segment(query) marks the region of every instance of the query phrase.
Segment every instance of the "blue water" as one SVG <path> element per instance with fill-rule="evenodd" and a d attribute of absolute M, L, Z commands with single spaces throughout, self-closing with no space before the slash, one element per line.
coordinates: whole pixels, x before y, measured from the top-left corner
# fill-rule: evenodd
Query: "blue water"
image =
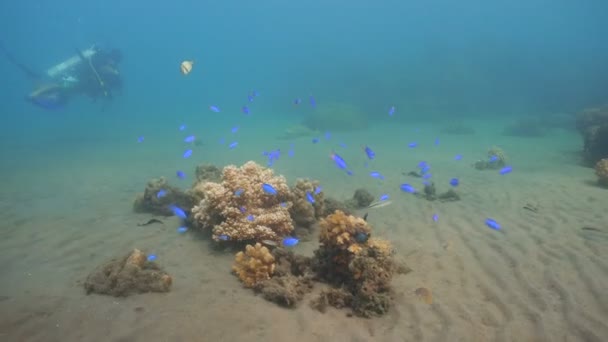
<path fill-rule="evenodd" d="M 459 191 L 491 192 L 487 184 L 503 184 L 514 179 L 525 187 L 535 185 L 534 177 L 553 189 L 552 179 L 577 178 L 581 183 L 595 180 L 590 170 L 582 170 L 577 166 L 582 143 L 574 128 L 574 113 L 606 102 L 608 83 L 608 1 L 517 1 L 372 1 L 316 0 L 303 2 L 272 0 L 244 1 L 57 1 L 3 1 L 0 5 L 0 42 L 13 61 L 0 54 L 0 199 L 4 216 L 0 231 L 10 232 L 23 225 L 23 237 L 31 234 L 35 251 L 47 245 L 36 234 L 48 223 L 49 236 L 65 235 L 50 253 L 57 253 L 55 267 L 81 252 L 75 241 L 87 238 L 80 228 L 111 229 L 106 237 L 127 234 L 119 251 L 105 246 L 103 257 L 117 255 L 139 243 L 157 251 L 161 261 L 176 242 L 163 246 L 165 240 L 148 237 L 140 239 L 131 227 L 142 218 L 131 212 L 132 199 L 151 178 L 165 176 L 184 189 L 192 184 L 195 165 L 210 162 L 221 167 L 253 160 L 264 165 L 268 159 L 262 153 L 281 148 L 281 157 L 272 167 L 291 182 L 302 176 L 320 180 L 324 190 L 346 199 L 358 186 L 370 189 L 376 197 L 386 193 L 398 207 L 403 172 L 415 170 L 418 161 L 430 161 L 436 181 L 448 189 L 450 178 L 459 177 Z M 94 101 L 83 94 L 73 94 L 64 109 L 46 110 L 25 101 L 26 95 L 49 80 L 27 78 L 14 61 L 40 73 L 94 44 L 121 50 L 123 58 L 118 67 L 124 86 L 111 98 Z M 341 124 L 299 137 L 278 139 L 285 132 L 335 104 L 353 107 L 364 117 L 346 118 Z M 22 270 L 48 257 L 48 253 L 21 260 L 17 248 L 7 248 L 3 278 L 10 279 L 0 296 L 18 297 L 24 282 Z M 485 156 L 487 147 L 500 145 L 514 158 L 513 175 L 472 174 L 470 164 Z M 560 124 L 540 138 L 504 137 L 503 127 L 523 118 Z M 508 233 L 510 214 L 496 209 L 473 216 L 484 230 L 484 218 L 494 217 Z M 582 197 L 577 203 L 594 202 L 585 217 L 598 224 L 605 217 L 594 211 L 606 194 L 592 193 L 593 200 Z M 472 135 L 446 135 L 440 130 L 451 123 L 461 123 L 476 130 Z M 328 156 L 336 151 L 348 161 L 352 177 L 336 167 Z M 99 261 L 98 257 L 77 269 L 64 270 L 71 281 L 80 277 Z M 417 222 L 431 221 L 436 208 L 409 211 Z M 460 211 L 448 209 L 438 222 L 461 221 Z M 180 74 L 180 62 L 195 61 L 190 75 Z M 373 162 L 367 162 L 363 146 L 370 145 L 377 155 Z M 69 295 L 63 282 L 54 283 L 55 295 Z M 20 302 L 19 312 L 28 317 L 31 307 Z M 183 142 L 188 135 L 195 135 L 200 146 Z M 503 197 L 478 197 L 489 205 Z M 348 129 L 357 119 L 364 123 L 359 129 Z M 31 284 L 32 293 L 43 295 L 45 291 Z M 183 181 L 174 176 L 178 169 L 187 174 Z M 368 176 L 374 170 L 387 180 Z M 28 337 L 26 328 L 13 336 Z M 255 90 L 259 94 L 250 103 L 248 98 Z M 188 251 L 199 251 L 195 240 Z M 210 105 L 221 108 L 219 114 L 209 109 Z M 249 116 L 241 112 L 245 104 L 250 110 Z M 573 185 L 567 193 L 579 193 Z M 193 156 L 182 157 L 189 148 Z M 42 324 L 31 331 L 42 332 Z M 462 163 L 453 159 L 463 154 Z M 383 220 L 374 221 L 383 229 Z"/>

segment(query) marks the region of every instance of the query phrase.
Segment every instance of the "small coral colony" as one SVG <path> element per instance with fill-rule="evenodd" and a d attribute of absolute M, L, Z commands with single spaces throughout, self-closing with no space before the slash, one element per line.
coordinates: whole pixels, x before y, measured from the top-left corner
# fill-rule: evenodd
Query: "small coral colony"
<path fill-rule="evenodd" d="M 184 234 L 190 227 L 210 237 L 217 246 L 230 250 L 238 249 L 232 270 L 245 287 L 252 289 L 266 299 L 286 307 L 293 307 L 308 295 L 311 306 L 322 312 L 329 306 L 340 308 L 351 308 L 349 314 L 365 317 L 385 314 L 390 307 L 392 295 L 391 280 L 394 275 L 412 271 L 395 259 L 395 253 L 390 242 L 377 237 L 365 218 L 353 215 L 356 209 L 380 207 L 390 204 L 388 195 L 382 195 L 378 201 L 364 189 L 358 189 L 352 198 L 343 202 L 327 196 L 317 181 L 299 178 L 291 188 L 286 179 L 272 170 L 250 161 L 239 167 L 230 165 L 220 169 L 211 165 L 201 165 L 196 168 L 196 179 L 192 187 L 184 191 L 171 185 L 163 178 L 150 181 L 145 190 L 134 202 L 135 211 L 167 216 L 174 215 L 179 217 L 183 224 L 177 231 Z M 151 291 L 164 292 L 169 290 L 173 279 L 155 263 L 156 255 L 147 255 L 136 249 L 123 257 L 109 261 L 90 274 L 84 284 L 87 292 L 121 296 Z M 599 139 L 607 135 L 597 131 L 608 129 L 608 109 L 583 112 L 576 123 L 585 137 L 585 156 L 596 163 L 596 172 L 601 184 L 608 185 L 608 159 L 596 158 L 605 152 L 606 142 Z M 418 171 L 404 172 L 406 176 L 421 178 L 425 188 L 421 191 L 406 183 L 401 185 L 401 190 L 430 201 L 453 201 L 461 199 L 454 189 L 460 181 L 455 178 L 449 182 L 453 189 L 436 195 L 434 184 L 430 180 L 429 165 L 421 161 Z M 503 175 L 512 172 L 504 152 L 499 147 L 491 147 L 486 157 L 475 162 L 472 166 L 480 170 L 494 170 Z M 318 244 L 312 257 L 294 254 L 289 248 L 314 235 L 318 237 Z M 353 174 L 343 158 L 334 153 L 330 157 L 336 166 L 347 174 Z M 419 287 L 414 293 L 428 304 L 432 303 L 431 290 Z M 502 229 L 496 220 L 488 218 L 485 225 L 496 230 Z M 279 157 L 277 151 L 266 153 L 270 166 Z M 185 61 L 180 68 L 186 74 L 192 70 L 192 62 Z M 363 150 L 369 159 L 373 159 L 375 154 L 367 145 Z M 157 218 L 140 225 L 163 223 Z M 383 180 L 381 173 L 373 172 L 369 175 Z M 190 157 L 192 150 L 184 152 L 184 158 Z M 177 176 L 183 179 L 185 173 L 178 171 Z M 396 110 L 392 106 L 388 114 L 393 115 Z M 186 142 L 194 142 L 194 137 L 187 137 Z M 244 107 L 243 113 L 249 114 L 249 108 Z M 213 106 L 212 111 L 219 112 L 220 108 Z M 317 104 L 311 96 L 311 105 Z M 319 290 L 312 293 L 316 284 Z M 457 154 L 456 160 L 463 158 Z"/>

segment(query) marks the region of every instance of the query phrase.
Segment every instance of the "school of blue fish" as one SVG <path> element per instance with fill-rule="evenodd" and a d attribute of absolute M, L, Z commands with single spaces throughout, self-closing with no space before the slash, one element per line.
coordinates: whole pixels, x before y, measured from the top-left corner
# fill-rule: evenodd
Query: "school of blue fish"
<path fill-rule="evenodd" d="M 355 174 L 344 158 L 334 151 L 330 151 L 329 159 L 336 168 L 349 176 Z M 189 214 L 183 209 L 172 203 L 169 208 L 175 216 L 181 220 L 182 224 L 176 229 L 179 234 L 187 233 L 186 221 Z M 423 185 L 428 185 L 432 176 L 430 172 L 431 166 L 425 161 L 421 161 L 418 165 Z M 281 153 L 280 149 L 261 152 L 263 156 L 267 158 L 267 166 L 271 167 L 280 159 Z M 407 183 L 401 183 L 398 188 L 404 193 L 415 194 L 419 192 L 414 185 Z M 299 244 L 298 237 L 289 236 L 282 239 L 281 244 L 285 247 L 293 247 Z M 486 218 L 485 221 L 481 220 L 487 227 L 493 230 L 501 230 L 502 226 L 493 218 Z M 272 184 L 263 183 L 261 189 L 267 196 L 277 196 L 277 191 Z M 367 160 L 371 161 L 376 158 L 376 153 L 369 145 L 363 145 L 362 149 Z M 385 177 L 380 171 L 369 171 L 369 176 L 381 181 L 385 181 Z M 507 175 L 513 171 L 512 166 L 506 165 L 498 171 L 498 175 Z M 247 97 L 247 102 L 252 103 L 260 94 L 256 91 L 252 91 Z M 239 209 L 249 221 L 255 221 L 254 215 L 248 214 L 245 206 Z M 191 144 L 197 140 L 196 135 L 188 135 L 182 140 L 186 143 Z M 457 188 L 460 184 L 459 178 L 454 177 L 449 180 L 449 185 Z M 190 158 L 194 153 L 193 149 L 189 148 L 183 152 L 182 157 L 186 159 Z M 240 108 L 243 114 L 249 116 L 252 112 L 250 106 L 244 105 Z M 187 175 L 182 170 L 176 170 L 176 177 L 181 180 L 186 179 Z M 306 199 L 311 205 L 315 203 L 314 195 L 306 191 Z M 312 95 L 308 98 L 309 105 L 314 109 L 317 105 L 316 99 Z M 215 113 L 222 112 L 218 105 L 209 105 L 209 110 Z M 167 195 L 167 191 L 161 188 L 155 196 L 159 199 Z M 390 106 L 387 114 L 391 117 L 396 114 L 396 106 Z M 379 195 L 379 201 L 388 201 L 390 197 L 388 193 Z M 418 142 L 412 141 L 406 145 L 411 149 L 419 147 Z M 238 141 L 232 141 L 227 147 L 232 150 L 238 146 Z M 295 153 L 293 143 L 288 151 L 288 157 L 293 157 Z M 236 197 L 243 195 L 244 189 L 238 189 L 233 193 Z M 439 214 L 433 214 L 431 218 L 432 222 L 439 222 Z M 302 104 L 302 98 L 296 98 L 292 103 L 297 106 Z M 456 154 L 452 160 L 459 161 L 463 159 L 463 154 Z M 150 254 L 147 261 L 153 261 L 157 259 L 157 254 Z M 498 156 L 490 156 L 488 160 L 490 163 L 498 161 Z M 231 130 L 231 134 L 236 134 L 241 126 L 234 126 Z M 137 136 L 137 142 L 142 144 L 145 140 L 145 136 Z M 314 137 L 311 141 L 313 145 L 321 142 L 320 138 Z M 324 136 L 327 141 L 331 139 L 331 132 L 325 132 Z M 187 127 L 184 123 L 177 128 L 181 131 L 185 131 Z M 314 194 L 320 193 L 323 189 L 319 186 L 314 189 Z M 229 236 L 223 235 L 218 238 L 224 241 L 229 240 Z M 436 137 L 434 144 L 439 146 L 440 140 Z M 343 148 L 348 147 L 341 141 L 338 145 Z M 225 144 L 223 137 L 219 144 Z M 369 166 L 366 161 L 365 167 Z"/>

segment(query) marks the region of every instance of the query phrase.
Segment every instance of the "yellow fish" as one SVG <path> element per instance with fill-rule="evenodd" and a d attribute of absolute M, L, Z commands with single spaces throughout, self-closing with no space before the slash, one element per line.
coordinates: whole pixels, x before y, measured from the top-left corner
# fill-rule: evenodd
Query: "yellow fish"
<path fill-rule="evenodd" d="M 186 60 L 182 62 L 180 66 L 180 70 L 183 75 L 188 75 L 191 71 L 193 67 L 194 61 L 190 61 Z"/>

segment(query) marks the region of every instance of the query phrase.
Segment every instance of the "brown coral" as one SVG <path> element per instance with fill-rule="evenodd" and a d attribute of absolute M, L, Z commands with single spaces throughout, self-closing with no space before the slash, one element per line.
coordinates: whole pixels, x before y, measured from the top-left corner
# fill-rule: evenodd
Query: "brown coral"
<path fill-rule="evenodd" d="M 608 158 L 604 158 L 606 159 L 602 159 L 596 163 L 595 168 L 595 172 L 598 178 L 598 182 L 599 184 L 604 186 L 608 186 Z"/>
<path fill-rule="evenodd" d="M 320 248 L 316 250 L 312 266 L 319 279 L 323 279 L 341 290 L 337 295 L 338 300 L 333 300 L 334 292 L 330 296 L 326 293 L 322 293 L 318 300 L 312 302 L 315 307 L 322 309 L 327 305 L 349 305 L 357 316 L 367 317 L 385 314 L 391 305 L 391 290 L 390 283 L 394 274 L 405 273 L 405 268 L 393 258 L 394 252 L 392 245 L 385 240 L 370 238 L 371 228 L 365 220 L 337 211 L 321 221 Z"/>
<path fill-rule="evenodd" d="M 319 223 L 321 228 L 319 240 L 326 247 L 342 249 L 342 250 L 347 249 L 353 245 L 357 244 L 359 241 L 366 240 L 370 234 L 371 230 L 366 221 L 362 218 L 347 215 L 343 212 L 338 210 L 333 214 L 328 216 Z"/>
<path fill-rule="evenodd" d="M 290 233 L 293 229 L 293 224 L 288 210 L 292 206 L 290 190 L 283 176 L 275 175 L 271 169 L 265 168 L 251 161 L 238 168 L 232 165 L 224 168 L 221 183 L 206 182 L 197 185 L 194 191 L 204 195 L 204 199 L 192 209 L 195 224 L 204 229 L 212 229 L 213 239 L 217 241 L 253 241 L 272 240 L 276 241 Z M 267 194 L 263 188 L 263 184 L 269 184 L 276 190 L 276 194 Z"/>
<path fill-rule="evenodd" d="M 317 221 L 323 215 L 325 208 L 325 202 L 324 193 L 318 190 L 319 189 L 319 182 L 306 179 L 297 179 L 295 186 L 291 188 L 292 194 L 293 205 L 290 210 L 291 215 L 296 224 L 303 227 L 309 227 Z M 311 203 L 308 196 L 312 197 L 315 203 Z"/>
<path fill-rule="evenodd" d="M 232 269 L 246 287 L 253 287 L 259 282 L 270 279 L 275 267 L 275 259 L 268 249 L 257 242 L 255 246 L 247 245 L 245 252 L 238 252 L 235 257 L 235 263 Z"/>

